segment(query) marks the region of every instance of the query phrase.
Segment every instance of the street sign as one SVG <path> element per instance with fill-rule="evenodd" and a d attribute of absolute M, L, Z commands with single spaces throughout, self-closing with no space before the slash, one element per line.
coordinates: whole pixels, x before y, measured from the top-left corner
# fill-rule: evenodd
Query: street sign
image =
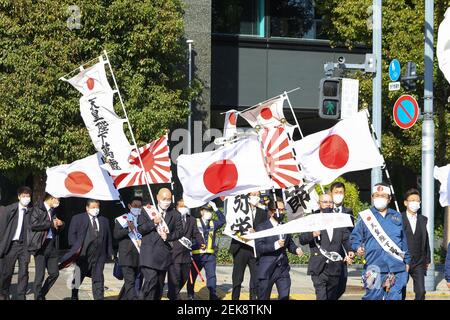
<path fill-rule="evenodd" d="M 396 91 L 400 90 L 401 86 L 400 82 L 390 82 L 389 85 L 389 91 Z"/>
<path fill-rule="evenodd" d="M 340 118 L 343 119 L 350 118 L 358 112 L 359 85 L 359 80 L 347 78 L 343 78 L 341 82 L 341 114 Z"/>
<path fill-rule="evenodd" d="M 401 72 L 401 67 L 399 62 L 397 59 L 393 59 L 390 63 L 389 68 L 389 76 L 391 80 L 392 81 L 394 82 L 398 80 L 400 76 Z"/>
<path fill-rule="evenodd" d="M 418 118 L 419 114 L 419 109 L 417 101 L 415 98 L 409 95 L 403 95 L 398 98 L 394 105 L 393 111 L 394 121 L 400 128 L 405 129 L 411 128 L 416 122 Z"/>

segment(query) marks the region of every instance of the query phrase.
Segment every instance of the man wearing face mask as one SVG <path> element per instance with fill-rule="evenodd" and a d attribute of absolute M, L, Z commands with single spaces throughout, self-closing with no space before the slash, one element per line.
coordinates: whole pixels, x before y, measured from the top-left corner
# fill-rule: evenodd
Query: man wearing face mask
<path fill-rule="evenodd" d="M 30 219 L 30 227 L 27 235 L 28 251 L 34 255 L 35 265 L 34 296 L 36 300 L 45 300 L 46 295 L 50 289 L 54 284 L 59 276 L 57 244 L 60 231 L 65 224 L 56 216 L 55 210 L 59 205 L 59 199 L 47 193 L 46 193 L 43 201 L 31 210 Z M 48 276 L 43 285 L 46 268 L 48 272 Z"/>
<path fill-rule="evenodd" d="M 258 291 L 257 287 L 258 285 L 256 263 L 256 258 L 254 255 L 253 247 L 232 238 L 229 251 L 233 255 L 232 290 L 232 300 L 239 300 L 242 282 L 243 282 L 246 265 L 248 266 L 250 271 L 250 282 L 249 286 L 250 292 L 250 300 L 256 300 Z M 253 228 L 249 229 L 248 232 L 254 232 L 256 226 L 268 219 L 266 211 L 260 208 L 260 191 L 248 193 L 248 205 L 251 215 L 253 223 Z"/>
<path fill-rule="evenodd" d="M 69 245 L 71 246 L 69 253 L 62 258 L 63 263 L 60 265 L 60 269 L 68 265 L 67 259 L 76 260 L 76 266 L 72 283 L 72 300 L 78 300 L 78 295 L 79 287 L 82 283 L 85 277 L 90 277 L 92 280 L 92 291 L 94 300 L 104 300 L 104 277 L 103 273 L 106 260 L 113 257 L 112 242 L 112 237 L 108 219 L 102 216 L 98 216 L 100 209 L 100 203 L 98 200 L 88 199 L 86 205 L 86 212 L 72 216 L 68 234 Z"/>
<path fill-rule="evenodd" d="M 201 206 L 200 209 L 201 218 L 196 220 L 196 224 L 199 231 L 202 236 L 204 244 L 199 243 L 195 241 L 192 246 L 192 252 L 194 261 L 200 272 L 204 267 L 206 275 L 206 285 L 209 291 L 209 300 L 217 300 L 219 299 L 216 293 L 216 257 L 215 253 L 216 245 L 216 236 L 217 232 L 226 222 L 225 217 L 214 202 L 210 201 L 208 205 Z M 194 300 L 194 285 L 198 274 L 194 266 L 192 266 L 190 271 L 193 277 L 193 282 L 187 282 L 187 289 L 189 300 Z M 216 221 L 212 220 L 213 210 L 217 214 L 218 220 Z"/>
<path fill-rule="evenodd" d="M 173 246 L 172 251 L 172 257 L 173 263 L 169 266 L 168 275 L 168 298 L 171 300 L 180 300 L 180 292 L 188 280 L 192 262 L 191 254 L 192 242 L 195 241 L 201 245 L 204 245 L 203 238 L 196 225 L 196 219 L 189 215 L 189 209 L 185 206 L 183 198 L 177 202 L 177 211 L 179 212 L 183 226 L 183 237 L 176 241 L 171 242 Z"/>
<path fill-rule="evenodd" d="M 118 241 L 118 254 L 119 264 L 122 269 L 124 280 L 124 284 L 119 294 L 119 300 L 136 300 L 138 296 L 138 292 L 136 289 L 136 282 L 139 282 L 138 276 L 139 274 L 139 255 L 141 236 L 137 231 L 137 221 L 142 209 L 142 197 L 134 197 L 127 206 L 131 212 L 124 217 L 122 216 L 116 219 L 113 233 L 114 239 Z"/>
<path fill-rule="evenodd" d="M 402 300 L 402 288 L 406 286 L 407 278 L 407 272 L 409 271 L 410 257 L 406 236 L 403 227 L 402 214 L 387 207 L 391 199 L 391 190 L 388 184 L 382 183 L 377 183 L 372 190 L 372 197 L 373 207 L 359 213 L 359 217 L 351 236 L 352 247 L 360 256 L 365 255 L 366 264 L 364 266 L 363 279 L 366 290 L 363 300 Z"/>
<path fill-rule="evenodd" d="M 274 283 L 277 288 L 279 300 L 289 300 L 291 281 L 289 272 L 290 270 L 286 249 L 290 252 L 299 256 L 303 256 L 303 251 L 294 242 L 290 234 L 285 235 L 273 236 L 255 239 L 255 246 L 258 254 L 257 267 L 257 271 L 259 283 L 258 286 L 258 300 L 270 300 L 272 290 Z M 266 230 L 271 228 L 275 228 L 283 221 L 286 211 L 284 203 L 281 198 L 277 198 L 276 201 L 271 199 L 268 204 L 268 211 L 269 219 L 261 223 L 256 227 L 256 231 Z"/>
<path fill-rule="evenodd" d="M 170 208 L 172 201 L 172 193 L 168 188 L 163 188 L 158 191 L 157 198 L 157 208 L 150 206 L 148 210 L 139 215 L 138 222 L 138 231 L 142 236 L 140 259 L 140 265 L 142 274 L 144 278 L 144 283 L 142 287 L 142 299 L 149 300 L 160 300 L 163 294 L 164 282 L 167 271 L 172 263 L 172 248 L 171 241 L 175 241 L 181 238 L 183 233 L 183 227 L 180 215 L 176 210 Z"/>
<path fill-rule="evenodd" d="M 415 300 L 425 300 L 425 278 L 426 272 L 431 261 L 431 257 L 427 227 L 427 218 L 417 212 L 420 208 L 421 199 L 419 191 L 416 189 L 411 189 L 406 192 L 404 204 L 406 207 L 406 212 L 402 212 L 403 227 L 407 240 L 409 252 L 411 256 L 411 262 L 409 270 L 409 275 L 413 280 L 413 284 L 415 295 Z M 403 291 L 403 300 L 406 296 L 406 285 Z"/>
<path fill-rule="evenodd" d="M 32 191 L 29 187 L 23 186 L 17 189 L 18 202 L 12 204 L 5 207 L 3 214 L 0 215 L 0 258 L 2 265 L 2 273 L 0 277 L 0 300 L 9 300 L 11 281 L 13 276 L 15 264 L 18 260 L 19 266 L 17 289 L 17 300 L 26 300 L 26 293 L 28 282 L 28 266 L 30 259 L 30 255 L 27 249 L 27 231 L 29 227 L 29 216 Z"/>
<path fill-rule="evenodd" d="M 345 213 L 349 214 L 352 220 L 354 226 L 355 219 L 351 208 L 344 207 L 345 189 L 345 185 L 340 182 L 335 182 L 330 186 L 330 190 L 333 200 L 333 212 L 340 213 Z M 345 293 L 348 274 L 347 263 L 344 263 L 340 277 L 337 292 L 338 299 Z M 349 233 L 353 232 L 353 227 L 348 227 Z"/>
<path fill-rule="evenodd" d="M 347 227 L 303 233 L 300 236 L 300 243 L 303 245 L 309 245 L 311 256 L 308 265 L 307 275 L 310 275 L 315 288 L 316 300 L 337 300 L 339 297 L 339 283 L 341 274 L 344 267 L 344 262 L 351 264 L 355 253 L 351 251 L 351 247 L 349 239 L 350 233 Z M 332 207 L 333 201 L 330 194 L 321 194 L 319 198 L 319 204 L 320 212 L 325 213 L 333 213 Z M 345 248 L 347 255 L 345 253 L 343 248 Z"/>

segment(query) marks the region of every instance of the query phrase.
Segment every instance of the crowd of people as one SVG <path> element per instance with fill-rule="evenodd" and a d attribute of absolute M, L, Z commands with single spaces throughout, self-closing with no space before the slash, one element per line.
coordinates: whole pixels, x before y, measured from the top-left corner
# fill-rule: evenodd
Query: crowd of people
<path fill-rule="evenodd" d="M 172 192 L 166 188 L 158 190 L 156 205 L 144 204 L 142 198 L 135 197 L 127 204 L 129 212 L 123 221 L 116 219 L 112 231 L 108 219 L 101 215 L 100 201 L 93 199 L 86 200 L 86 212 L 73 216 L 68 227 L 69 251 L 60 257 L 57 248 L 58 237 L 66 224 L 54 213 L 60 200 L 47 193 L 41 203 L 31 205 L 32 189 L 21 186 L 17 192 L 18 202 L 0 208 L 0 300 L 11 299 L 11 284 L 16 264 L 18 262 L 17 299 L 25 300 L 28 283 L 28 268 L 30 257 L 34 255 L 35 275 L 33 290 L 35 300 L 44 300 L 58 278 L 61 269 L 75 264 L 71 298 L 78 301 L 78 290 L 85 277 L 92 278 L 92 294 L 95 300 L 104 300 L 104 266 L 109 259 L 116 259 L 115 273 L 120 273 L 124 283 L 118 298 L 124 300 L 161 300 L 167 275 L 167 298 L 179 301 L 182 288 L 186 286 L 188 299 L 195 300 L 195 281 L 204 268 L 206 276 L 206 285 L 211 300 L 218 300 L 216 272 L 217 232 L 226 224 L 225 216 L 212 201 L 199 208 L 200 217 L 192 216 L 182 199 L 172 204 Z M 319 209 L 316 213 L 348 213 L 354 220 L 354 227 L 345 227 L 301 233 L 297 244 L 292 234 L 256 238 L 254 248 L 243 241 L 232 239 L 229 251 L 233 258 L 232 285 L 232 300 L 239 300 L 246 267 L 250 272 L 249 295 L 251 300 L 269 300 L 275 284 L 279 299 L 289 299 L 291 283 L 289 262 L 287 252 L 300 256 L 304 254 L 300 246 L 308 246 L 310 254 L 307 272 L 314 286 L 317 300 L 337 300 L 345 293 L 348 274 L 347 266 L 353 263 L 356 256 L 362 257 L 364 264 L 362 280 L 365 291 L 364 300 L 405 300 L 407 281 L 412 278 L 416 300 L 425 300 L 424 278 L 431 260 L 426 218 L 418 213 L 421 201 L 419 190 L 409 189 L 404 196 L 405 213 L 388 208 L 392 198 L 390 187 L 384 183 L 375 184 L 372 191 L 372 206 L 354 216 L 352 210 L 343 206 L 345 195 L 345 185 L 336 181 L 319 199 Z M 247 232 L 256 232 L 273 228 L 283 222 L 286 212 L 284 200 L 275 196 L 266 202 L 262 200 L 260 192 L 253 192 L 247 195 L 252 217 L 252 228 Z M 450 283 L 450 257 L 446 258 L 446 280 Z M 113 250 L 113 241 L 119 245 L 115 258 Z"/>

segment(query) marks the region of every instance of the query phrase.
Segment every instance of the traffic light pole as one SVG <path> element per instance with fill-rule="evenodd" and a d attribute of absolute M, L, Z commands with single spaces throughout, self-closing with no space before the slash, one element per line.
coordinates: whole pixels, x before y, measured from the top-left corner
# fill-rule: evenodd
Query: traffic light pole
<path fill-rule="evenodd" d="M 433 0 L 425 0 L 425 25 L 424 29 L 425 35 L 425 45 L 424 52 L 425 56 L 424 67 L 424 106 L 422 130 L 422 214 L 428 218 L 427 229 L 429 236 L 429 240 L 431 256 L 431 262 L 425 280 L 425 287 L 426 291 L 434 291 L 436 287 L 435 282 L 435 268 L 433 256 L 434 254 L 434 179 L 433 175 L 434 163 L 434 132 L 433 109 L 433 63 L 434 9 L 434 5 Z"/>
<path fill-rule="evenodd" d="M 375 56 L 376 64 L 376 72 L 373 81 L 372 114 L 372 121 L 375 133 L 378 138 L 379 146 L 381 148 L 382 128 L 381 124 L 382 112 L 381 102 L 382 88 L 382 56 L 381 52 L 382 44 L 382 0 L 373 0 L 373 24 L 372 22 L 373 30 L 373 47 L 372 51 Z M 382 174 L 381 167 L 371 169 L 371 190 L 374 185 L 382 181 Z"/>

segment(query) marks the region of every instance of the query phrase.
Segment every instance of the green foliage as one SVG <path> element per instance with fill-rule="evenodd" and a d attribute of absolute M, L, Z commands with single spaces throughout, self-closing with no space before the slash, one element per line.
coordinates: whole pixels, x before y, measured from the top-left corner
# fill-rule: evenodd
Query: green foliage
<path fill-rule="evenodd" d="M 217 264 L 225 265 L 229 264 L 233 264 L 233 260 L 232 255 L 228 252 L 228 248 L 219 248 L 219 249 L 216 253 L 216 260 Z"/>
<path fill-rule="evenodd" d="M 20 173 L 41 171 L 48 166 L 71 162 L 91 154 L 95 151 L 79 113 L 79 93 L 68 84 L 57 79 L 66 73 L 101 54 L 104 49 L 110 52 L 109 57 L 139 145 L 147 143 L 168 129 L 184 122 L 188 114 L 188 101 L 199 93 L 200 86 L 198 81 L 194 81 L 194 90 L 187 89 L 186 70 L 186 45 L 184 39 L 182 0 L 107 0 L 103 1 L 80 0 L 75 3 L 81 10 L 81 28 L 70 30 L 66 23 L 71 14 L 68 8 L 74 1 L 56 0 L 44 0 L 40 1 L 22 0 L 8 1 L 0 0 L 0 86 L 2 93 L 0 104 L 0 170 L 14 170 Z M 116 112 L 121 113 L 116 105 Z"/>
<path fill-rule="evenodd" d="M 356 218 L 358 217 L 358 213 L 370 207 L 370 205 L 364 202 L 361 202 L 359 196 L 359 191 L 357 185 L 353 183 L 346 181 L 343 177 L 339 177 L 331 183 L 327 185 L 323 185 L 323 189 L 328 190 L 333 182 L 340 182 L 345 185 L 345 189 L 344 206 L 352 209 L 354 217 Z M 318 184 L 316 187 L 316 191 L 320 194 L 323 192 Z"/>
<path fill-rule="evenodd" d="M 424 2 L 417 0 L 400 0 L 396 1 L 383 1 L 382 12 L 382 48 L 383 94 L 382 98 L 383 108 L 382 125 L 383 129 L 382 146 L 383 153 L 389 165 L 400 165 L 408 168 L 417 174 L 420 174 L 421 135 L 422 129 L 420 120 L 412 129 L 404 130 L 397 127 L 393 122 L 392 108 L 397 98 L 402 94 L 406 93 L 403 89 L 395 92 L 388 92 L 388 68 L 390 60 L 397 58 L 404 68 L 407 61 L 413 61 L 417 63 L 417 74 L 422 76 L 424 68 Z M 372 31 L 371 27 L 372 5 L 372 0 L 330 0 L 318 2 L 319 12 L 324 15 L 325 19 L 323 28 L 331 41 L 332 46 L 344 46 L 352 49 L 359 46 L 372 47 Z M 450 160 L 450 108 L 446 101 L 449 94 L 448 86 L 437 66 L 437 59 L 435 59 L 434 78 L 434 97 L 436 132 L 436 164 L 441 165 L 447 164 Z M 372 96 L 372 79 L 366 76 L 359 75 L 360 81 L 360 96 L 361 108 L 371 106 Z M 437 28 L 450 1 L 440 1 L 435 4 L 435 42 L 437 38 Z M 421 81 L 412 95 L 416 97 L 421 107 L 423 104 L 423 81 Z"/>

